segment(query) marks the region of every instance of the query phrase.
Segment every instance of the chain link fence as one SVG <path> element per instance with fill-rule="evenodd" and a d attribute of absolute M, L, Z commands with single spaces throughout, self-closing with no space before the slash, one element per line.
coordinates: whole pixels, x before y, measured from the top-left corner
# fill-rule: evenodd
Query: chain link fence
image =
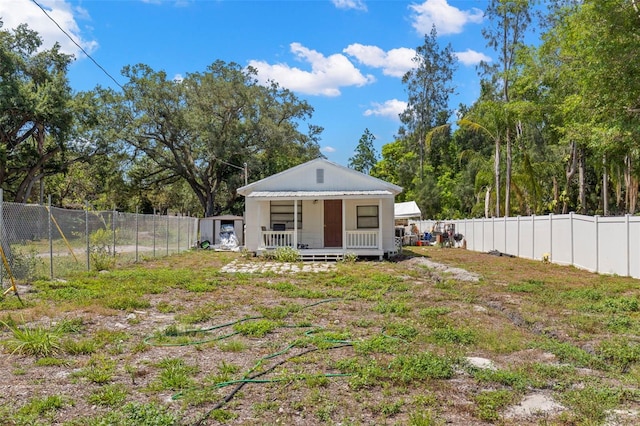
<path fill-rule="evenodd" d="M 4 288 L 10 273 L 16 280 L 28 280 L 44 278 L 59 278 L 71 273 L 81 271 L 109 269 L 119 263 L 130 263 L 152 258 L 165 256 L 190 249 L 198 238 L 198 219 L 193 217 L 126 213 L 115 211 L 93 211 L 87 207 L 83 210 L 72 210 L 48 206 L 3 202 L 0 189 L 0 243 L 2 259 L 0 268 L 1 280 Z"/>

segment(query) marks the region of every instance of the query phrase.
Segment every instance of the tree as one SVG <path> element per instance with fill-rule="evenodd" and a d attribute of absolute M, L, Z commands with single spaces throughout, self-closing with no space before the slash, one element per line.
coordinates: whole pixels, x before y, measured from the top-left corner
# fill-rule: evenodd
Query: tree
<path fill-rule="evenodd" d="M 361 137 L 353 157 L 349 158 L 348 166 L 353 169 L 363 173 L 368 174 L 378 161 L 378 156 L 373 144 L 375 137 L 367 128 Z"/>
<path fill-rule="evenodd" d="M 68 64 L 73 60 L 71 56 L 60 53 L 58 44 L 48 50 L 39 51 L 42 41 L 36 32 L 30 30 L 26 24 L 19 25 L 13 32 L 3 30 L 0 20 L 0 185 L 11 197 L 15 202 L 25 202 L 29 199 L 36 184 L 44 178 L 61 172 L 66 166 L 65 152 L 71 147 L 70 132 L 73 124 L 72 97 L 66 74 Z"/>
<path fill-rule="evenodd" d="M 486 73 L 492 77 L 492 82 L 501 93 L 501 100 L 506 106 L 511 100 L 510 92 L 512 81 L 516 76 L 516 56 L 518 49 L 522 45 L 527 27 L 531 20 L 530 10 L 535 1 L 531 0 L 490 0 L 485 13 L 491 25 L 483 29 L 482 33 L 490 47 L 498 52 L 498 59 L 494 65 L 483 64 Z M 505 217 L 510 215 L 510 201 L 512 158 L 512 121 L 507 113 L 504 132 L 504 140 L 506 147 L 505 196 Z M 496 216 L 500 216 L 500 149 L 501 138 L 495 138 L 495 165 L 496 207 Z"/>
<path fill-rule="evenodd" d="M 257 83 L 255 69 L 241 67 L 237 64 L 215 61 L 205 72 L 189 74 L 181 81 L 168 80 L 164 71 L 156 71 L 143 64 L 125 67 L 123 73 L 129 80 L 122 95 L 107 90 L 103 95 L 113 98 L 106 125 L 119 130 L 118 138 L 126 143 L 136 155 L 148 158 L 151 166 L 147 170 L 147 180 L 172 183 L 179 179 L 187 183 L 198 199 L 206 217 L 236 208 L 236 189 L 245 183 L 240 167 L 246 162 L 249 170 L 258 175 L 264 164 L 280 158 L 283 168 L 320 156 L 317 138 L 322 129 L 311 125 L 306 135 L 297 129 L 303 121 L 311 117 L 313 110 L 306 102 L 298 100 L 291 92 L 273 83 L 265 87 Z"/>
<path fill-rule="evenodd" d="M 450 44 L 441 49 L 438 44 L 436 29 L 434 25 L 430 34 L 425 36 L 423 45 L 416 48 L 416 56 L 412 59 L 416 66 L 404 75 L 402 81 L 407 87 L 408 98 L 407 107 L 400 117 L 402 125 L 398 133 L 401 137 L 408 140 L 410 146 L 419 150 L 420 168 L 420 179 L 424 177 L 425 137 L 430 130 L 442 122 L 443 111 L 446 118 L 451 114 L 448 108 L 449 96 L 454 92 L 454 88 L 450 86 L 456 65 L 456 61 Z"/>
<path fill-rule="evenodd" d="M 636 76 L 640 73 L 640 66 L 635 59 L 639 35 L 638 28 L 640 20 L 633 2 L 615 0 L 589 1 L 581 2 L 567 1 L 552 9 L 547 32 L 540 50 L 541 59 L 550 68 L 551 96 L 556 113 L 553 122 L 562 141 L 569 149 L 567 168 L 567 189 L 577 169 L 579 178 L 578 205 L 580 211 L 599 211 L 605 215 L 609 213 L 610 180 L 614 182 L 617 211 L 636 212 L 639 174 L 636 165 L 640 160 L 636 142 L 640 137 L 639 124 L 640 84 Z M 595 172 L 600 176 L 600 206 L 588 206 L 587 176 Z"/>

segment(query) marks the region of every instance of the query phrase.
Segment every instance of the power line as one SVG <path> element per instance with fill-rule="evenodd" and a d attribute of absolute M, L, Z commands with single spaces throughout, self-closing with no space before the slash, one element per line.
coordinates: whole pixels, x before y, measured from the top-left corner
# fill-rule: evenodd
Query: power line
<path fill-rule="evenodd" d="M 31 0 L 35 5 L 39 7 L 46 16 L 67 36 L 87 57 L 101 70 L 119 87 L 124 90 L 124 87 L 103 67 L 99 63 L 80 45 L 51 17 L 47 11 L 35 0 Z"/>

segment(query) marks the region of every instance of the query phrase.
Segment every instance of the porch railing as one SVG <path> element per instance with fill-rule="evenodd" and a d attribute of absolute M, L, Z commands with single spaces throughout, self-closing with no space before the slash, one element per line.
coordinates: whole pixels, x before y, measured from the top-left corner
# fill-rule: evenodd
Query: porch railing
<path fill-rule="evenodd" d="M 346 231 L 347 245 L 346 243 L 347 248 L 351 249 L 370 248 L 378 248 L 378 231 L 376 230 L 374 231 Z"/>
<path fill-rule="evenodd" d="M 294 231 L 262 231 L 262 239 L 264 247 L 268 248 L 289 247 L 293 247 L 293 237 Z"/>
<path fill-rule="evenodd" d="M 379 248 L 378 230 L 372 230 L 370 231 L 346 231 L 346 249 L 374 249 Z M 293 237 L 294 231 L 262 231 L 262 240 L 264 248 L 293 247 Z"/>

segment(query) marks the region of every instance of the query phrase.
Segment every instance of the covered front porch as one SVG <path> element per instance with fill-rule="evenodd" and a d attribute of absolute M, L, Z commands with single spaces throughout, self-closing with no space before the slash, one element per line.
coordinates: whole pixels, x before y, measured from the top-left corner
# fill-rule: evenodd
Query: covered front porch
<path fill-rule="evenodd" d="M 298 251 L 302 260 L 339 260 L 348 255 L 354 255 L 360 257 L 377 257 L 381 259 L 389 250 L 385 250 L 384 241 L 384 234 L 387 223 L 392 223 L 394 213 L 388 208 L 389 202 L 380 197 L 373 198 L 370 191 L 365 194 L 340 194 L 343 198 L 320 198 L 318 193 L 274 194 L 255 193 L 250 195 L 256 208 L 253 212 L 260 226 L 257 244 L 257 255 L 284 247 L 292 248 Z"/>

